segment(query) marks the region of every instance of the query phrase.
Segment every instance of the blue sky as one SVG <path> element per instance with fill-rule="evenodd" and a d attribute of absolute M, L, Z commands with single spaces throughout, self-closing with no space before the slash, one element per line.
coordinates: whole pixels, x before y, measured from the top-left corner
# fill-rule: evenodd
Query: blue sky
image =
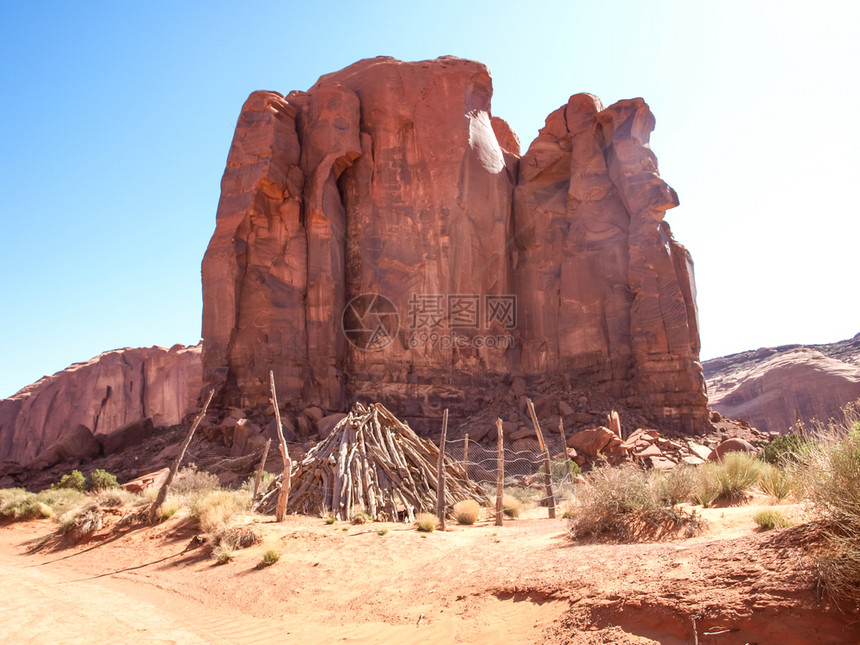
<path fill-rule="evenodd" d="M 414 8 L 403 2 L 326 3 L 319 8 L 285 2 L 236 3 L 7 2 L 0 5 L 0 125 L 3 147 L 0 157 L 0 396 L 7 396 L 44 375 L 116 347 L 196 343 L 200 336 L 200 262 L 214 224 L 220 179 L 239 109 L 250 91 L 306 89 L 320 76 L 363 58 L 384 54 L 415 61 L 449 54 L 480 60 L 491 68 L 495 89 L 492 111 L 510 122 L 527 148 L 547 115 L 578 91 L 594 92 L 607 104 L 623 98 L 644 96 L 658 119 L 652 143 L 665 179 L 678 191 L 682 205 L 667 216 L 677 238 L 691 250 L 696 266 L 704 359 L 769 344 L 832 342 L 860 332 L 860 308 L 856 295 L 858 216 L 854 189 L 860 175 L 860 92 L 856 68 L 860 58 L 860 11 L 853 3 L 727 2 L 545 2 L 437 2 Z"/>

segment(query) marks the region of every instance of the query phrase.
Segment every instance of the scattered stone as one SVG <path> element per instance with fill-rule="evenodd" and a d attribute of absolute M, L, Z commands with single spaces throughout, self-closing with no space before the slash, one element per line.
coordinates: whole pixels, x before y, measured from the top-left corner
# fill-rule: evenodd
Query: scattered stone
<path fill-rule="evenodd" d="M 160 488 L 166 480 L 170 470 L 169 466 L 157 471 L 143 475 L 122 485 L 120 487 L 133 493 L 141 493 L 150 488 Z"/>

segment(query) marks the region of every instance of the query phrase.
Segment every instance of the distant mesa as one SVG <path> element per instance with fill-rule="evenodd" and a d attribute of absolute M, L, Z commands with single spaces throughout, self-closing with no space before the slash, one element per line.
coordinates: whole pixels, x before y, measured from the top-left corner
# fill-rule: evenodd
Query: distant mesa
<path fill-rule="evenodd" d="M 732 418 L 743 418 L 760 430 L 785 433 L 799 420 L 806 423 L 814 419 L 825 421 L 832 417 L 838 417 L 841 405 L 860 399 L 860 333 L 851 339 L 829 344 L 815 345 L 788 345 L 748 351 L 708 361 L 703 364 L 708 386 L 710 405 L 723 415 Z"/>

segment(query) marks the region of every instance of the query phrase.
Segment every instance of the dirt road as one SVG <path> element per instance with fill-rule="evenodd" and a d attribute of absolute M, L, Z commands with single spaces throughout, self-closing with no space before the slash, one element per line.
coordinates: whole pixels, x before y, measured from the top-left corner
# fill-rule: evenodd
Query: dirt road
<path fill-rule="evenodd" d="M 89 544 L 49 543 L 35 553 L 28 552 L 28 542 L 54 529 L 48 520 L 0 527 L 0 585 L 4 591 L 0 617 L 8 643 L 160 643 L 377 642 L 420 643 L 694 643 L 826 643 L 860 643 L 860 631 L 849 617 L 818 603 L 810 563 L 796 542 L 804 537 L 796 528 L 759 535 L 751 518 L 754 508 L 708 510 L 712 529 L 698 539 L 631 545 L 579 544 L 568 541 L 563 520 L 519 519 L 499 528 L 487 523 L 426 535 L 397 524 L 328 525 L 319 518 L 293 517 L 281 525 L 262 518 L 248 519 L 264 540 L 221 567 L 214 564 L 192 523 L 177 516 L 159 526 L 106 531 Z M 261 569 L 256 566 L 267 548 L 283 554 L 276 565 Z"/>

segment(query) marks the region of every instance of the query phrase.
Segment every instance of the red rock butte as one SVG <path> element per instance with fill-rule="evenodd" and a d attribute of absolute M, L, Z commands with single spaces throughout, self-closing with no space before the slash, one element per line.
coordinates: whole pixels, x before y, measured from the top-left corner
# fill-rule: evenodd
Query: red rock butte
<path fill-rule="evenodd" d="M 465 418 L 486 408 L 489 402 L 540 396 L 549 386 L 595 394 L 655 426 L 697 433 L 709 424 L 701 364 L 692 259 L 664 222 L 665 211 L 679 204 L 676 194 L 661 178 L 648 140 L 656 121 L 643 99 L 623 100 L 605 108 L 597 97 L 581 92 L 551 114 L 526 153 L 520 156 L 519 139 L 505 121 L 491 114 L 492 80 L 485 64 L 451 57 L 410 63 L 379 56 L 322 77 L 307 92 L 253 92 L 241 110 L 222 182 L 216 227 L 203 260 L 203 388 L 215 386 L 220 405 L 261 406 L 268 404 L 268 374 L 274 371 L 280 397 L 299 409 L 312 405 L 331 411 L 344 409 L 355 399 L 378 400 L 416 424 L 438 420 L 444 407 Z"/>

